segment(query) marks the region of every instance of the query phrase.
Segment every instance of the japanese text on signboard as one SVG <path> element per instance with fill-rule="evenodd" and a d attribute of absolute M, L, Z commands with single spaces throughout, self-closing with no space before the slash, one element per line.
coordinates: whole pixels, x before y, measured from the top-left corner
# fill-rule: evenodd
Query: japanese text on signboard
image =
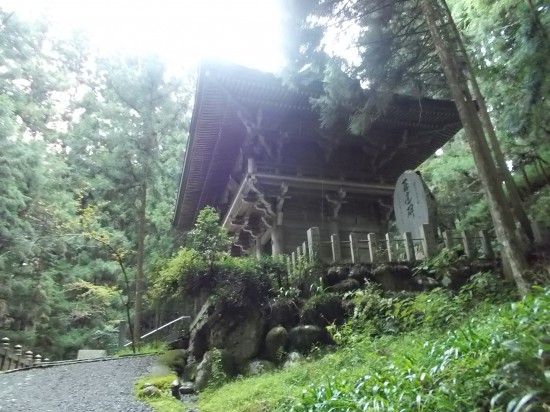
<path fill-rule="evenodd" d="M 409 190 L 409 184 L 407 179 L 405 177 L 402 182 L 402 187 L 405 194 L 405 202 L 407 206 L 407 216 L 409 217 L 413 217 L 415 216 L 414 211 L 414 205 L 411 198 Z"/>

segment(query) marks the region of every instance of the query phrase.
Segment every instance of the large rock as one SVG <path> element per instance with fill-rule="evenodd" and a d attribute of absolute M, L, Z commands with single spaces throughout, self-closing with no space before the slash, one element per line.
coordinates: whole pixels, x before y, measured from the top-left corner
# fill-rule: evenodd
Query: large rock
<path fill-rule="evenodd" d="M 275 298 L 270 301 L 267 314 L 268 324 L 269 329 L 273 328 L 277 326 L 282 326 L 286 328 L 291 328 L 297 325 L 300 319 L 299 310 L 297 303 L 294 299 L 282 298 Z"/>
<path fill-rule="evenodd" d="M 189 347 L 188 349 L 189 353 L 197 359 L 201 359 L 209 348 L 209 344 L 208 340 L 209 336 L 209 313 L 213 311 L 213 306 L 208 302 L 206 302 L 201 309 L 199 313 L 190 327 L 190 332 Z"/>
<path fill-rule="evenodd" d="M 288 333 L 286 329 L 282 326 L 278 326 L 271 329 L 267 334 L 265 340 L 265 356 L 269 361 L 278 363 L 282 354 L 286 346 L 288 339 Z"/>
<path fill-rule="evenodd" d="M 219 350 L 215 350 L 207 351 L 204 356 L 201 362 L 197 365 L 195 381 L 195 390 L 198 391 L 202 390 L 208 386 L 214 375 L 214 368 L 222 368 L 217 371 L 224 374 L 227 376 L 232 376 L 236 374 L 236 366 L 233 358 L 226 350 Z"/>
<path fill-rule="evenodd" d="M 369 271 L 367 267 L 363 265 L 354 265 L 351 269 L 348 276 L 351 278 L 356 280 L 361 284 L 365 283 L 367 280 L 372 278 L 373 274 Z"/>
<path fill-rule="evenodd" d="M 290 348 L 300 352 L 305 352 L 309 350 L 314 344 L 322 343 L 326 343 L 326 332 L 321 328 L 317 326 L 313 325 L 300 325 L 291 329 L 289 333 L 289 346 Z"/>
<path fill-rule="evenodd" d="M 255 359 L 248 362 L 245 366 L 243 371 L 245 376 L 253 376 L 257 375 L 274 370 L 275 370 L 275 365 L 271 362 L 264 360 Z"/>
<path fill-rule="evenodd" d="M 201 391 L 207 387 L 212 378 L 213 369 L 213 364 L 215 357 L 213 352 L 206 352 L 202 360 L 198 365 L 196 371 L 194 390 Z"/>
<path fill-rule="evenodd" d="M 333 266 L 328 269 L 323 277 L 324 287 L 332 286 L 344 280 L 348 277 L 349 272 L 349 268 L 345 266 Z"/>
<path fill-rule="evenodd" d="M 259 311 L 251 311 L 241 316 L 227 316 L 222 313 L 215 315 L 216 319 L 210 324 L 210 333 L 208 343 L 210 348 L 216 348 L 225 349 L 238 363 L 253 358 L 258 354 L 262 341 L 264 330 L 263 320 Z"/>
<path fill-rule="evenodd" d="M 264 324 L 259 310 L 243 310 L 237 313 L 223 310 L 223 305 L 216 305 L 208 301 L 203 307 L 190 328 L 190 334 L 189 353 L 197 359 L 201 359 L 207 351 L 213 348 L 224 349 L 239 362 L 253 358 L 258 354 L 264 333 Z"/>
<path fill-rule="evenodd" d="M 326 293 L 314 296 L 305 303 L 301 314 L 302 324 L 310 324 L 324 327 L 333 323 L 339 324 L 343 321 L 345 312 L 342 306 L 342 300 L 340 296 L 334 293 Z"/>
<path fill-rule="evenodd" d="M 333 286 L 332 286 L 331 290 L 337 293 L 343 293 L 348 292 L 359 289 L 361 287 L 360 283 L 356 279 L 350 278 L 349 278 L 340 282 Z"/>
<path fill-rule="evenodd" d="M 406 265 L 402 265 L 382 264 L 374 270 L 374 277 L 376 281 L 380 283 L 383 289 L 395 291 L 405 290 L 409 290 L 412 288 L 413 278 L 412 270 Z"/>

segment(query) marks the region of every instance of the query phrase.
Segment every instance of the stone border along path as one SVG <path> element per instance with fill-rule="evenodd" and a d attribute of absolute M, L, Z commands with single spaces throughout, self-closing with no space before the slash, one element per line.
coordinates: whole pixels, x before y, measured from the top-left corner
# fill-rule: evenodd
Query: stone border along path
<path fill-rule="evenodd" d="M 113 358 L 102 358 L 90 360 L 51 362 L 32 368 L 0 373 L 0 412 L 152 412 L 151 408 L 135 398 L 133 385 L 136 379 L 147 372 L 155 362 L 156 355 L 139 355 Z"/>

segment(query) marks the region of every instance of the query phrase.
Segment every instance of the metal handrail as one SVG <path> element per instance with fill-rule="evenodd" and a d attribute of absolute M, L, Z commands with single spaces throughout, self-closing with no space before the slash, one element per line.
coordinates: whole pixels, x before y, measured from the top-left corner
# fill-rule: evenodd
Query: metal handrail
<path fill-rule="evenodd" d="M 185 315 L 171 321 L 152 331 L 147 333 L 139 338 L 142 340 L 151 335 L 154 334 L 163 329 L 183 319 L 189 319 L 192 317 Z M 124 347 L 127 347 L 131 345 L 131 342 L 129 342 L 124 345 Z"/>

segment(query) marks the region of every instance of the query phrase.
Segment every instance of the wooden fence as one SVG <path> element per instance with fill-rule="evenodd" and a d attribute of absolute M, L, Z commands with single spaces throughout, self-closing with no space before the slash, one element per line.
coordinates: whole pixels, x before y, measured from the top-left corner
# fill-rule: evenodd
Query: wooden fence
<path fill-rule="evenodd" d="M 439 238 L 430 225 L 425 224 L 420 227 L 420 238 L 413 238 L 412 232 L 405 232 L 400 237 L 388 233 L 382 239 L 376 233 L 370 233 L 362 237 L 355 233 L 351 233 L 348 240 L 343 240 L 336 234 L 331 235 L 330 240 L 321 240 L 319 228 L 314 227 L 307 230 L 307 240 L 286 258 L 289 271 L 294 272 L 301 259 L 305 259 L 311 262 L 319 261 L 329 263 L 349 262 L 354 264 L 359 263 L 410 262 L 421 260 L 435 256 L 445 247 L 450 249 L 461 245 L 465 256 L 471 259 L 481 258 L 491 260 L 496 257 L 491 238 L 486 230 L 481 230 L 474 236 L 467 232 L 456 233 L 452 231 L 444 231 Z"/>
<path fill-rule="evenodd" d="M 29 350 L 23 353 L 23 349 L 21 345 L 16 345 L 10 348 L 10 339 L 6 337 L 1 339 L 0 354 L 0 371 L 5 371 L 36 366 L 43 362 L 49 362 L 49 358 L 42 359 L 41 354 L 33 354 L 33 352 Z"/>

